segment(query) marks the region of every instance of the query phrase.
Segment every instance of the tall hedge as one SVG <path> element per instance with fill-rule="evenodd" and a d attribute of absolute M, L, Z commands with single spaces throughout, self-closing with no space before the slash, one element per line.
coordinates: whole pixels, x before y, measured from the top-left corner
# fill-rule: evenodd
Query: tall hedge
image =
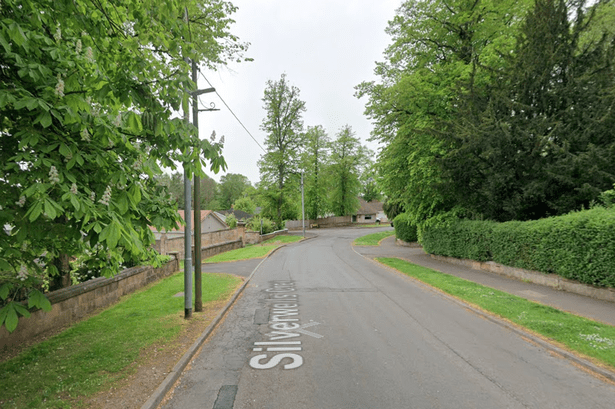
<path fill-rule="evenodd" d="M 567 215 L 526 222 L 514 222 L 498 223 L 486 221 L 458 220 L 447 226 L 442 225 L 426 228 L 423 232 L 422 240 L 425 251 L 434 254 L 485 261 L 491 260 L 504 265 L 555 274 L 587 284 L 603 287 L 615 287 L 615 209 L 596 208 L 589 210 L 571 213 Z"/>
<path fill-rule="evenodd" d="M 404 241 L 409 243 L 418 241 L 417 232 L 417 227 L 410 220 L 409 216 L 405 213 L 401 213 L 394 218 L 393 222 L 395 230 L 395 234 L 397 238 Z"/>

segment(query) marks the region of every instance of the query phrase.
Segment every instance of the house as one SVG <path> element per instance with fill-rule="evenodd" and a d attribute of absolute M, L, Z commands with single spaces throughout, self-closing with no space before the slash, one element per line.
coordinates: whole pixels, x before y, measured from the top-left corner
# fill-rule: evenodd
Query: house
<path fill-rule="evenodd" d="M 382 202 L 376 201 L 366 202 L 363 198 L 359 198 L 360 207 L 356 214 L 352 216 L 352 223 L 376 223 L 377 221 L 383 223 L 388 223 L 388 220 L 383 210 Z"/>
<path fill-rule="evenodd" d="M 205 233 L 228 229 L 228 226 L 221 217 L 211 210 L 201 210 L 201 233 Z M 166 230 L 167 238 L 183 237 L 185 233 L 185 225 L 180 225 L 179 229 L 168 231 Z M 155 236 L 156 240 L 160 240 L 161 233 L 156 230 L 153 226 L 149 226 Z M 178 210 L 181 218 L 185 220 L 185 215 L 184 210 Z M 194 225 L 192 225 L 192 229 L 194 232 Z"/>

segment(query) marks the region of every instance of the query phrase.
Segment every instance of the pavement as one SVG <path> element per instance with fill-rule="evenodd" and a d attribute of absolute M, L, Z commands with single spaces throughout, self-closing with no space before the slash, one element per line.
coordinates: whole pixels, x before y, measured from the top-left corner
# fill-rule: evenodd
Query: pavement
<path fill-rule="evenodd" d="M 404 259 L 415 264 L 481 284 L 490 287 L 530 300 L 607 324 L 615 326 L 615 303 L 596 299 L 585 296 L 563 291 L 537 284 L 521 281 L 494 273 L 488 272 L 433 259 L 430 255 L 425 253 L 421 247 L 413 248 L 396 245 L 394 235 L 382 241 L 380 246 L 354 246 L 355 251 L 364 256 L 373 259 L 379 257 L 395 257 Z"/>

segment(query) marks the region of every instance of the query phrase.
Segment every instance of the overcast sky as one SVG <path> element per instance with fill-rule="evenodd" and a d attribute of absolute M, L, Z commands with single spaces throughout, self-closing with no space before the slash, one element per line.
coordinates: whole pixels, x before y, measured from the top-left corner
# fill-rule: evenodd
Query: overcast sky
<path fill-rule="evenodd" d="M 402 0 L 231 0 L 238 8 L 232 30 L 243 41 L 251 44 L 246 56 L 251 57 L 255 61 L 229 65 L 216 71 L 205 72 L 207 78 L 256 140 L 264 147 L 265 135 L 260 126 L 265 115 L 262 99 L 267 80 L 278 80 L 284 72 L 290 84 L 300 88 L 300 98 L 307 103 L 304 118 L 304 126 L 322 125 L 332 139 L 345 124 L 350 125 L 367 146 L 375 150 L 377 146 L 366 141 L 372 129 L 371 123 L 363 114 L 366 100 L 354 97 L 354 87 L 363 81 L 374 79 L 375 61 L 383 61 L 383 52 L 391 40 L 384 31 Z M 260 180 L 257 163 L 263 152 L 214 93 L 200 96 L 201 103 L 208 105 L 213 102 L 220 111 L 200 113 L 200 138 L 208 138 L 214 129 L 218 136 L 225 135 L 224 156 L 228 164 L 227 172 L 243 174 L 254 184 Z M 198 88 L 209 87 L 201 77 Z M 222 173 L 215 175 L 207 173 L 218 181 Z"/>

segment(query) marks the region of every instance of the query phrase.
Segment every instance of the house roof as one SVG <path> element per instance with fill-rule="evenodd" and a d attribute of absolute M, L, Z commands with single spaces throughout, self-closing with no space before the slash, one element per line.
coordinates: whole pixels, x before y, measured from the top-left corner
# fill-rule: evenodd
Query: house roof
<path fill-rule="evenodd" d="M 249 219 L 253 217 L 253 215 L 241 210 L 233 209 L 228 209 L 230 210 L 225 210 L 220 212 L 226 216 L 230 214 L 233 214 L 236 218 L 238 220 L 245 220 Z"/>
<path fill-rule="evenodd" d="M 381 201 L 376 201 L 366 202 L 363 198 L 359 198 L 360 208 L 357 212 L 357 215 L 365 215 L 376 214 L 383 211 L 383 205 Z"/>
<path fill-rule="evenodd" d="M 227 224 L 217 215 L 211 210 L 201 210 L 200 220 L 201 224 L 207 217 L 213 217 L 221 223 L 225 225 Z M 185 225 L 179 225 L 180 228 L 171 230 L 169 231 L 176 232 L 185 232 Z M 185 210 L 178 210 L 180 217 L 185 221 Z M 157 232 L 156 228 L 152 226 L 149 226 L 151 231 Z M 194 222 L 192 226 L 192 230 L 194 230 Z"/>

